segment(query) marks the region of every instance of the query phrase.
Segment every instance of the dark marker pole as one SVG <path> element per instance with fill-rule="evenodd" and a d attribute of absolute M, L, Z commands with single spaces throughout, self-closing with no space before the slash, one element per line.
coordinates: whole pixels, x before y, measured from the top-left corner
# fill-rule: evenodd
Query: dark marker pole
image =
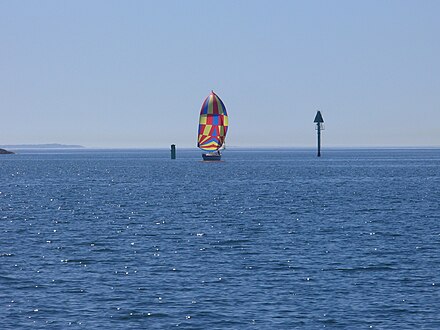
<path fill-rule="evenodd" d="M 176 148 L 175 144 L 172 144 L 171 147 L 171 159 L 176 159 Z"/>
<path fill-rule="evenodd" d="M 317 156 L 320 157 L 321 155 L 321 130 L 325 129 L 324 128 L 323 123 L 324 121 L 320 112 L 318 110 L 314 120 L 315 124 L 316 122 L 316 126 L 318 141 L 318 149 Z"/>

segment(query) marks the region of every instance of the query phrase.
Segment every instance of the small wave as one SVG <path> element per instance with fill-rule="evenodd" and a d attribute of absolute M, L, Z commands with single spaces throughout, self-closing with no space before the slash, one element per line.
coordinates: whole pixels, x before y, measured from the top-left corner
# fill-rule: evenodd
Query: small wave
<path fill-rule="evenodd" d="M 144 318 L 165 318 L 171 316 L 168 314 L 164 313 L 144 312 L 139 312 L 133 311 L 131 312 L 127 312 L 122 315 L 121 315 L 118 317 L 117 318 L 121 320 L 143 319 Z"/>
<path fill-rule="evenodd" d="M 235 240 L 225 240 L 219 241 L 214 245 L 221 246 L 237 245 L 245 243 L 249 243 L 251 241 L 247 239 L 237 239 Z"/>
<path fill-rule="evenodd" d="M 94 253 L 110 252 L 114 252 L 115 250 L 111 248 L 106 248 L 102 247 L 104 248 L 95 248 L 91 251 Z"/>
<path fill-rule="evenodd" d="M 0 280 L 3 281 L 3 280 L 5 281 L 9 281 L 14 282 L 14 281 L 18 282 L 20 281 L 15 278 L 15 277 L 3 275 L 0 275 Z"/>
<path fill-rule="evenodd" d="M 86 259 L 62 259 L 61 262 L 66 263 L 71 263 L 86 264 L 90 264 L 94 262 L 96 260 Z"/>
<path fill-rule="evenodd" d="M 390 271 L 397 270 L 397 268 L 389 266 L 367 266 L 363 267 L 358 267 L 338 268 L 334 268 L 326 269 L 324 270 L 332 271 L 337 270 L 335 271 L 349 272 L 353 272 L 372 271 Z"/>

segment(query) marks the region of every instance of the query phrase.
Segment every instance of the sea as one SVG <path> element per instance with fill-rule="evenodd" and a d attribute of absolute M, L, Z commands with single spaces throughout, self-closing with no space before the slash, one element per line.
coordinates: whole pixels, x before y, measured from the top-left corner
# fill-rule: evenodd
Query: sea
<path fill-rule="evenodd" d="M 170 160 L 170 151 L 165 149 L 125 150 L 22 150 L 13 155 L 0 155 L 0 329 L 320 329 L 440 329 L 440 149 L 324 149 L 319 159 L 313 149 L 230 149 L 225 150 L 222 162 L 201 162 L 201 151 L 177 149 L 177 160 Z"/>

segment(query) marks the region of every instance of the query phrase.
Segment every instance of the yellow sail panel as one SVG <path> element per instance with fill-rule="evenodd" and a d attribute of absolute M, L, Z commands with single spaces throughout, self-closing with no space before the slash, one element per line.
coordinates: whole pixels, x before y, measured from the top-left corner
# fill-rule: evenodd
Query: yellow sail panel
<path fill-rule="evenodd" d="M 205 115 L 201 115 L 200 117 L 199 124 L 206 124 L 207 120 L 207 116 Z"/>

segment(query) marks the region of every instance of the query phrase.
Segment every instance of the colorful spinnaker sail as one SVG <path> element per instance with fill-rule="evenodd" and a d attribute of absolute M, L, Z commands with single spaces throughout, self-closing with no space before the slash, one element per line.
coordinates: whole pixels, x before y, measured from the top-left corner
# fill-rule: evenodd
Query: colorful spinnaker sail
<path fill-rule="evenodd" d="M 225 105 L 219 97 L 212 91 L 210 95 L 204 100 L 200 113 L 198 136 L 198 147 L 203 150 L 210 151 L 215 151 L 221 148 L 224 144 L 228 126 L 228 117 Z"/>

